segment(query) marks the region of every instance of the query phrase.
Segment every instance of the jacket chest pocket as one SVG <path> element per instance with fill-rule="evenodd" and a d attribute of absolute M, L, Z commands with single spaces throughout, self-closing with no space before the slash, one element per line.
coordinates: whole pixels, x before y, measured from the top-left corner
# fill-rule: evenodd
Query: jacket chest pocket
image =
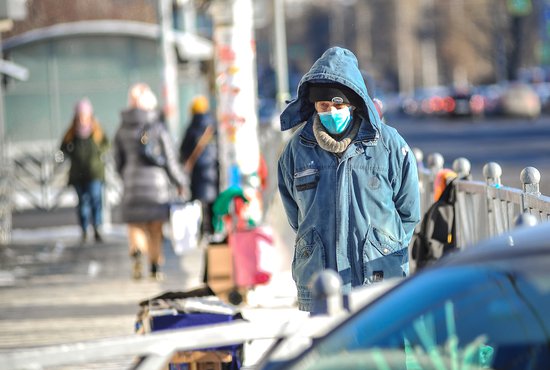
<path fill-rule="evenodd" d="M 297 193 L 298 193 L 314 189 L 316 188 L 319 181 L 319 170 L 314 168 L 309 168 L 304 170 L 296 172 L 294 175 L 294 186 Z"/>

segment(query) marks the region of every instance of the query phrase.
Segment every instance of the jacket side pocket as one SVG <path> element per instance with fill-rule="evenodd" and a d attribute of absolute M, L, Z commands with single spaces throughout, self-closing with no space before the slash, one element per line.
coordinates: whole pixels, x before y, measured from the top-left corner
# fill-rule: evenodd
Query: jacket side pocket
<path fill-rule="evenodd" d="M 325 251 L 321 239 L 316 230 L 313 228 L 307 231 L 297 239 L 295 246 L 294 255 L 292 265 L 292 274 L 293 278 L 296 283 L 299 292 L 309 292 L 308 285 L 313 274 L 324 269 L 325 267 Z"/>
<path fill-rule="evenodd" d="M 388 278 L 404 277 L 406 274 L 402 267 L 405 260 L 405 253 L 408 253 L 408 248 L 402 248 L 400 241 L 396 240 L 389 235 L 373 227 L 370 227 L 367 234 L 363 252 L 364 284 L 370 284 L 381 281 Z"/>

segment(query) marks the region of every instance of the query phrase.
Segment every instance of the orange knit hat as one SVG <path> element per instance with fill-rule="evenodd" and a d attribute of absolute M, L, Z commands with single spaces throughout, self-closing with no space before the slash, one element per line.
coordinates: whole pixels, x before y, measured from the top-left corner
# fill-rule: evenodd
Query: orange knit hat
<path fill-rule="evenodd" d="M 191 110 L 193 114 L 202 114 L 206 113 L 209 109 L 209 104 L 208 100 L 205 96 L 201 95 L 199 95 L 192 100 L 191 106 Z"/>

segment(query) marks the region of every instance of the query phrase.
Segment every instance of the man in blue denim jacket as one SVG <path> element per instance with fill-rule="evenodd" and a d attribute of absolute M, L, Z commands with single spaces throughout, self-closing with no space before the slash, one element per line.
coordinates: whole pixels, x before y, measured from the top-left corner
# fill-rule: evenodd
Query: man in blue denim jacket
<path fill-rule="evenodd" d="M 315 272 L 329 268 L 338 272 L 343 282 L 343 292 L 347 293 L 353 287 L 377 282 L 389 278 L 407 276 L 409 269 L 408 246 L 415 227 L 420 219 L 420 201 L 416 160 L 408 145 L 395 129 L 381 122 L 375 106 L 368 93 L 354 54 L 347 49 L 332 47 L 322 55 L 300 81 L 297 98 L 289 103 L 280 118 L 282 131 L 299 126 L 285 146 L 278 163 L 279 189 L 290 226 L 297 232 L 292 268 L 292 274 L 297 286 L 299 310 L 312 310 L 310 279 Z"/>

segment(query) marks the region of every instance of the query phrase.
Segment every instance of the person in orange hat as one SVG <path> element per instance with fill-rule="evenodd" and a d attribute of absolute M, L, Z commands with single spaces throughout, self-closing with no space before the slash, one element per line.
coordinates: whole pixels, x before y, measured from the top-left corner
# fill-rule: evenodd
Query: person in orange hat
<path fill-rule="evenodd" d="M 190 108 L 192 115 L 191 120 L 180 145 L 180 161 L 183 165 L 185 170 L 190 176 L 191 200 L 201 200 L 203 211 L 201 232 L 204 237 L 213 233 L 212 220 L 212 206 L 219 193 L 219 175 L 218 152 L 216 138 L 216 122 L 210 113 L 209 102 L 207 97 L 203 95 L 198 95 L 191 101 Z"/>

